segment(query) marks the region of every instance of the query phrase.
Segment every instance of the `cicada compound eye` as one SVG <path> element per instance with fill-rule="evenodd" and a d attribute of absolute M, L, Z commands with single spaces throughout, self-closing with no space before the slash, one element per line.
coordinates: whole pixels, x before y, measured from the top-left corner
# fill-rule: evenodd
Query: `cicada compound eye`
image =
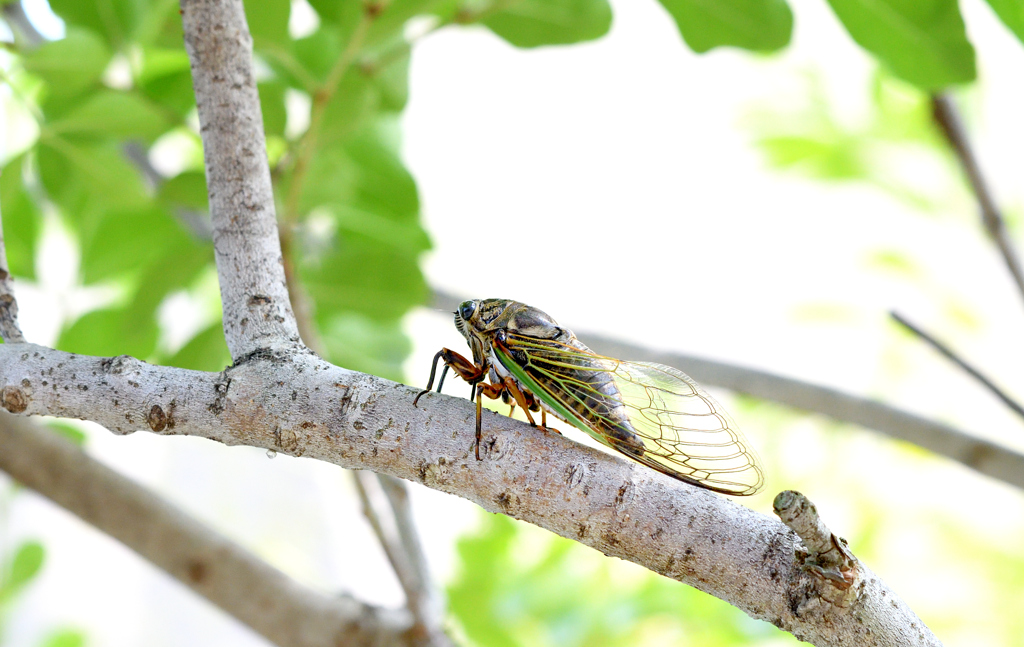
<path fill-rule="evenodd" d="M 477 301 L 469 300 L 471 301 L 466 301 L 460 304 L 458 313 L 464 321 L 469 321 L 476 311 L 478 306 Z"/>

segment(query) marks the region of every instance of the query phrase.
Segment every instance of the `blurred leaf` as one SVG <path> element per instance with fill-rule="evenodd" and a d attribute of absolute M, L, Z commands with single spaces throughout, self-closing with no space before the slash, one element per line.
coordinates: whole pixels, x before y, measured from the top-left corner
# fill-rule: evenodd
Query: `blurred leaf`
<path fill-rule="evenodd" d="M 340 30 L 332 25 L 322 25 L 317 31 L 305 37 L 292 41 L 292 52 L 296 60 L 317 82 L 322 83 L 326 80 L 343 51 L 344 43 Z M 304 85 L 298 82 L 292 82 L 293 86 L 303 89 Z M 353 5 L 361 5 L 361 3 L 347 3 Z M 280 70 L 287 75 L 288 70 Z"/>
<path fill-rule="evenodd" d="M 41 569 L 45 558 L 45 550 L 42 544 L 37 541 L 29 540 L 19 545 L 7 569 L 8 577 L 0 587 L 0 600 L 6 600 L 17 594 L 21 589 L 37 576 Z"/>
<path fill-rule="evenodd" d="M 108 308 L 90 312 L 82 316 L 61 334 L 57 344 L 58 349 L 86 355 L 109 356 L 127 354 L 143 360 L 151 355 L 155 347 L 158 336 L 158 328 L 155 318 L 148 322 L 131 321 L 126 315 L 126 308 Z"/>
<path fill-rule="evenodd" d="M 83 27 L 103 35 L 116 50 L 126 44 L 130 39 L 148 5 L 148 0 L 49 0 L 50 8 L 70 27 Z"/>
<path fill-rule="evenodd" d="M 896 75 L 927 91 L 938 90 L 953 84 L 973 81 L 976 77 L 974 49 L 968 40 L 956 0 L 829 0 L 830 5 L 855 41 L 882 61 Z"/>
<path fill-rule="evenodd" d="M 140 138 L 150 143 L 167 130 L 171 125 L 160 110 L 148 101 L 134 93 L 103 89 L 88 96 L 78 107 L 57 120 L 50 122 L 49 127 L 55 132 L 71 134 L 88 134 L 107 135 L 119 139 Z"/>
<path fill-rule="evenodd" d="M 754 643 L 753 637 L 773 639 L 781 644 L 797 643 L 767 623 L 750 620 L 741 611 L 711 596 L 618 560 L 610 560 L 586 547 L 500 515 L 487 515 L 480 530 L 459 540 L 457 549 L 459 562 L 458 574 L 448 589 L 450 608 L 474 644 L 508 647 L 633 647 L 637 645 L 689 644 L 743 647 Z"/>
<path fill-rule="evenodd" d="M 85 647 L 87 642 L 85 634 L 79 631 L 70 629 L 63 629 L 52 633 L 41 643 L 41 647 Z"/>
<path fill-rule="evenodd" d="M 866 164 L 861 158 L 861 148 L 857 139 L 844 137 L 823 137 L 788 135 L 764 137 L 758 140 L 758 144 L 768 157 L 770 164 L 783 169 L 799 166 L 811 175 L 824 179 L 863 179 L 866 175 Z"/>
<path fill-rule="evenodd" d="M 59 204 L 72 222 L 80 222 L 90 212 L 97 210 L 118 210 L 141 209 L 149 206 L 150 199 L 137 170 L 125 159 L 119 147 L 113 144 L 74 144 L 57 137 L 48 136 L 43 138 L 37 148 L 37 157 L 41 182 L 50 198 Z"/>
<path fill-rule="evenodd" d="M 288 25 L 291 5 L 290 0 L 260 0 L 256 2 L 245 3 L 246 20 L 254 40 L 254 46 L 259 47 L 265 41 L 276 43 L 287 43 L 289 39 Z"/>
<path fill-rule="evenodd" d="M 326 327 L 338 313 L 358 313 L 379 321 L 397 318 L 426 298 L 427 288 L 418 264 L 418 254 L 430 244 L 419 222 L 419 203 L 414 181 L 386 140 L 386 133 L 380 128 L 367 128 L 343 145 L 321 151 L 311 163 L 301 202 L 301 212 L 307 213 L 319 207 L 326 208 L 335 227 L 333 240 L 324 241 L 322 236 L 313 236 L 302 256 L 300 270 L 307 289 L 316 302 L 318 323 Z"/>
<path fill-rule="evenodd" d="M 81 269 L 83 280 L 87 284 L 106 279 L 121 273 L 145 266 L 164 255 L 166 249 L 182 244 L 187 239 L 187 235 L 176 221 L 162 209 L 153 207 L 139 210 L 107 213 L 87 230 L 82 232 L 82 248 Z M 172 272 L 174 267 L 167 267 L 164 272 Z"/>
<path fill-rule="evenodd" d="M 903 251 L 894 249 L 872 251 L 867 258 L 867 266 L 908 278 L 916 278 L 922 276 L 922 271 L 918 264 Z"/>
<path fill-rule="evenodd" d="M 183 117 L 195 106 L 195 100 L 188 57 L 183 49 L 166 49 L 148 48 L 142 50 L 142 66 L 139 78 L 139 91 L 146 97 L 155 103 L 166 108 Z"/>
<path fill-rule="evenodd" d="M 986 0 L 1001 20 L 1020 40 L 1024 41 L 1024 2 L 1021 0 Z"/>
<path fill-rule="evenodd" d="M 69 25 L 63 39 L 46 43 L 25 56 L 24 63 L 26 69 L 44 79 L 48 84 L 48 92 L 56 95 L 71 96 L 98 82 L 110 60 L 111 53 L 100 37 L 94 32 Z"/>
<path fill-rule="evenodd" d="M 0 215 L 2 219 L 5 246 L 9 269 L 12 274 L 32 279 L 35 277 L 35 255 L 41 231 L 42 213 L 25 186 L 25 174 L 28 155 L 24 154 L 8 162 L 0 174 Z"/>
<path fill-rule="evenodd" d="M 403 378 L 402 363 L 411 351 L 411 344 L 405 335 L 399 321 L 382 324 L 358 314 L 349 313 L 336 315 L 324 323 L 321 330 L 329 361 L 343 367 L 397 381 Z"/>
<path fill-rule="evenodd" d="M 165 361 L 166 365 L 195 370 L 214 372 L 221 371 L 231 363 L 231 357 L 225 340 L 222 323 L 217 321 L 194 337 L 174 355 Z"/>
<path fill-rule="evenodd" d="M 686 44 L 695 52 L 702 53 L 719 46 L 733 46 L 755 51 L 775 51 L 787 45 L 791 36 L 794 16 L 785 0 L 718 0 L 711 2 L 700 0 L 658 0 L 675 21 Z"/>
<path fill-rule="evenodd" d="M 158 190 L 158 199 L 167 208 L 183 207 L 202 212 L 207 212 L 209 204 L 205 173 L 201 171 L 189 171 L 180 174 L 163 183 Z"/>
<path fill-rule="evenodd" d="M 47 427 L 55 433 L 61 436 L 77 445 L 82 446 L 86 440 L 86 435 L 82 430 L 66 422 L 58 420 L 52 420 L 47 422 Z"/>
<path fill-rule="evenodd" d="M 286 85 L 279 82 L 262 82 L 258 84 L 258 88 L 264 124 L 264 129 L 267 135 L 273 135 L 284 136 L 287 117 L 285 99 Z"/>
<path fill-rule="evenodd" d="M 425 302 L 428 295 L 427 287 L 418 265 L 417 257 L 359 234 L 350 234 L 340 237 L 334 249 L 315 264 L 307 263 L 303 265 L 301 274 L 308 291 L 316 305 L 318 323 L 325 328 L 337 312 L 355 312 L 377 320 L 399 319 L 411 307 Z"/>
<path fill-rule="evenodd" d="M 157 308 L 166 297 L 173 292 L 187 288 L 201 273 L 203 269 L 213 264 L 212 246 L 208 244 L 201 244 L 185 236 L 176 236 L 168 238 L 161 250 L 162 255 L 152 262 L 148 266 L 139 276 L 134 295 L 129 301 L 124 312 L 126 326 L 147 326 L 156 321 Z"/>
<path fill-rule="evenodd" d="M 519 0 L 492 14 L 488 14 L 481 22 L 496 34 L 515 46 L 527 48 L 545 45 L 567 44 L 596 39 L 606 34 L 611 27 L 612 9 L 606 0 Z"/>

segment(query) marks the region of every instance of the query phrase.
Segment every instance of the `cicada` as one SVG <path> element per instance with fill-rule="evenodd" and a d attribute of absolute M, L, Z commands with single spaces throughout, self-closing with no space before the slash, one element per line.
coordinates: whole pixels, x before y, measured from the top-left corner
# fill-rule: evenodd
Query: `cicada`
<path fill-rule="evenodd" d="M 645 465 L 684 482 L 731 495 L 751 495 L 760 489 L 764 476 L 755 454 L 728 413 L 695 382 L 680 370 L 654 363 L 625 361 L 596 354 L 544 312 L 510 299 L 465 300 L 454 314 L 456 327 L 465 336 L 472 353 L 472 361 L 445 347 L 435 355 L 427 387 L 414 401 L 432 389 L 439 360 L 445 364 L 436 390 L 440 391 L 449 368 L 472 386 L 471 398 L 477 403 L 475 458 L 480 459 L 482 395 L 523 409 L 531 425 L 537 425 L 531 412 L 541 411 L 541 426 L 545 428 L 547 412 L 583 431 L 601 443 Z"/>

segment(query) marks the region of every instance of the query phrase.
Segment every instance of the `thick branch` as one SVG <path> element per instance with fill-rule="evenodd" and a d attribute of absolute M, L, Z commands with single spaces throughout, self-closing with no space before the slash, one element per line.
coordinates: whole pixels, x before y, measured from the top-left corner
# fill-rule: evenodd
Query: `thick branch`
<path fill-rule="evenodd" d="M 297 342 L 299 337 L 290 304 L 284 275 L 264 133 L 252 56 L 252 44 L 241 0 L 181 0 L 186 49 L 190 59 L 202 135 L 216 259 L 223 303 L 225 336 L 233 358 L 238 359 L 258 349 L 284 342 Z"/>
<path fill-rule="evenodd" d="M 13 288 L 13 280 L 9 271 L 3 234 L 2 223 L 0 221 L 0 337 L 6 343 L 18 343 L 25 342 L 25 338 L 18 324 L 18 307 Z"/>
<path fill-rule="evenodd" d="M 934 94 L 932 98 L 933 117 L 955 154 L 972 188 L 980 207 L 983 226 L 995 242 L 1003 257 L 1004 261 L 1023 298 L 1024 296 L 1024 271 L 1005 225 L 1005 221 L 982 171 L 979 163 L 970 145 L 970 141 L 955 104 L 948 94 Z"/>
<path fill-rule="evenodd" d="M 610 338 L 576 330 L 579 338 L 597 353 L 635 361 L 650 361 L 677 367 L 702 384 L 712 385 L 812 412 L 820 413 L 837 420 L 856 424 L 914 444 L 959 462 L 981 473 L 1024 489 L 1024 455 L 1015 451 L 939 422 L 930 420 L 877 401 L 856 396 L 834 389 L 764 371 L 725 362 L 679 353 L 658 351 Z M 449 312 L 457 308 L 459 301 L 456 297 L 435 291 L 435 306 Z"/>
<path fill-rule="evenodd" d="M 406 612 L 381 610 L 348 597 L 329 597 L 304 587 L 239 546 L 217 534 L 152 493 L 88 456 L 80 448 L 22 417 L 0 412 L 0 470 L 120 541 L 187 586 L 279 646 L 295 647 L 386 646 L 408 647 L 417 643 L 410 638 L 411 619 Z"/>
<path fill-rule="evenodd" d="M 779 522 L 706 491 L 682 483 L 630 461 L 532 428 L 524 423 L 486 411 L 481 461 L 474 460 L 474 406 L 468 401 L 438 394 L 425 395 L 414 408 L 416 389 L 330 365 L 308 352 L 278 351 L 254 355 L 219 374 L 152 366 L 127 357 L 107 359 L 69 354 L 32 345 L 0 346 L 0 394 L 8 411 L 90 419 L 120 433 L 147 428 L 160 433 L 198 435 L 229 444 L 245 444 L 396 476 L 467 498 L 490 511 L 511 515 L 698 588 L 818 645 L 937 645 L 920 621 L 886 624 L 897 596 L 869 573 L 855 603 L 846 608 L 824 603 L 806 612 L 790 603 L 807 574 L 796 559 L 796 537 Z"/>

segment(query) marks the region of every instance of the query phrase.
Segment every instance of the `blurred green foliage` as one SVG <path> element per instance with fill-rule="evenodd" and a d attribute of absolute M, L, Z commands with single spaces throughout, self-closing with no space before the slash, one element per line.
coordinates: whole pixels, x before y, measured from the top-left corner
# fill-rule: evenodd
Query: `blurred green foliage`
<path fill-rule="evenodd" d="M 8 619 L 15 610 L 20 597 L 40 575 L 44 568 L 46 560 L 46 550 L 41 542 L 29 538 L 16 543 L 12 546 L 6 541 L 0 541 L 0 645 L 8 644 L 5 638 L 5 627 Z M 61 628 L 49 633 L 40 644 L 41 647 L 84 647 L 86 640 L 84 634 L 76 630 Z M 15 484 L 0 485 L 0 539 L 6 539 L 9 504 L 19 489 Z M 71 431 L 69 427 L 59 431 Z"/>
<path fill-rule="evenodd" d="M 4 76 L 35 120 L 39 137 L 4 162 L 0 194 L 7 253 L 13 274 L 34 279 L 39 245 L 47 225 L 63 228 L 80 247 L 79 279 L 84 285 L 114 286 L 116 297 L 64 324 L 58 347 L 96 355 L 127 354 L 177 366 L 214 371 L 230 362 L 216 307 L 183 342 L 171 346 L 159 324 L 160 309 L 173 294 L 187 293 L 201 302 L 217 301 L 206 194 L 191 79 L 177 3 L 164 0 L 49 1 L 66 26 L 65 38 L 36 47 L 20 44 L 4 63 Z M 410 18 L 429 19 L 430 29 L 478 23 L 517 47 L 569 44 L 601 37 L 611 28 L 612 12 L 607 0 L 396 0 L 368 5 L 350 0 L 309 0 L 320 21 L 300 37 L 290 34 L 291 0 L 259 0 L 245 3 L 260 72 L 259 86 L 283 245 L 297 293 L 309 298 L 310 319 L 330 360 L 351 368 L 397 379 L 409 346 L 400 326 L 403 315 L 428 297 L 418 260 L 431 243 L 421 225 L 417 184 L 399 157 L 397 119 L 407 102 L 410 45 L 403 32 Z M 449 589 L 451 609 L 471 639 L 482 645 L 705 645 L 792 644 L 791 638 L 702 593 L 500 516 L 488 516 L 481 530 L 460 543 L 461 573 Z M 836 116 L 811 79 L 807 105 L 754 116 L 755 137 L 773 164 L 824 179 L 866 181 L 922 206 L 934 205 L 934 197 L 889 175 L 878 163 L 880 146 L 918 147 L 934 153 L 941 145 L 928 124 L 926 95 L 883 75 L 878 78 L 870 117 L 853 129 Z M 975 56 L 955 0 L 829 0 L 852 39 L 878 58 L 888 72 L 926 92 L 975 79 Z M 755 51 L 777 51 L 789 43 L 795 18 L 785 0 L 659 0 L 689 47 L 699 53 L 727 45 Z M 31 540 L 0 556 L 0 616 L 44 567 L 44 546 Z M 1024 17 L 1019 0 L 988 0 L 995 12 L 1018 37 L 1024 38 Z M 1009 553 L 990 577 L 1019 589 L 1024 566 Z M 45 640 L 46 647 L 81 647 L 86 639 L 75 631 L 58 631 Z M 170 147 L 186 162 L 158 172 L 148 162 Z M 892 251 L 876 258 L 881 266 L 912 273 L 912 262 Z M 863 525 L 861 543 L 870 544 L 880 525 L 877 519 Z M 1000 613 L 1014 616 L 1010 601 Z M 80 439 L 73 427 L 60 431 Z"/>
<path fill-rule="evenodd" d="M 770 165 L 821 180 L 866 182 L 925 212 L 933 212 L 950 203 L 951 191 L 959 191 L 960 198 L 967 196 L 960 171 L 946 143 L 933 123 L 929 95 L 880 70 L 874 77 L 866 110 L 855 118 L 843 113 L 843 106 L 829 97 L 820 71 L 809 71 L 804 74 L 800 90 L 786 95 L 783 103 L 769 98 L 751 109 L 745 119 L 745 124 Z M 893 164 L 893 159 L 904 159 L 914 155 L 921 162 L 910 167 L 925 179 L 904 176 L 906 165 Z"/>
<path fill-rule="evenodd" d="M 501 515 L 482 513 L 481 529 L 458 542 L 460 571 L 448 589 L 450 609 L 473 644 L 495 647 L 634 647 L 674 645 L 697 645 L 723 647 L 759 644 L 788 645 L 800 642 L 769 624 L 751 619 L 738 609 L 709 595 L 626 562 L 609 559 L 587 547 Z"/>

